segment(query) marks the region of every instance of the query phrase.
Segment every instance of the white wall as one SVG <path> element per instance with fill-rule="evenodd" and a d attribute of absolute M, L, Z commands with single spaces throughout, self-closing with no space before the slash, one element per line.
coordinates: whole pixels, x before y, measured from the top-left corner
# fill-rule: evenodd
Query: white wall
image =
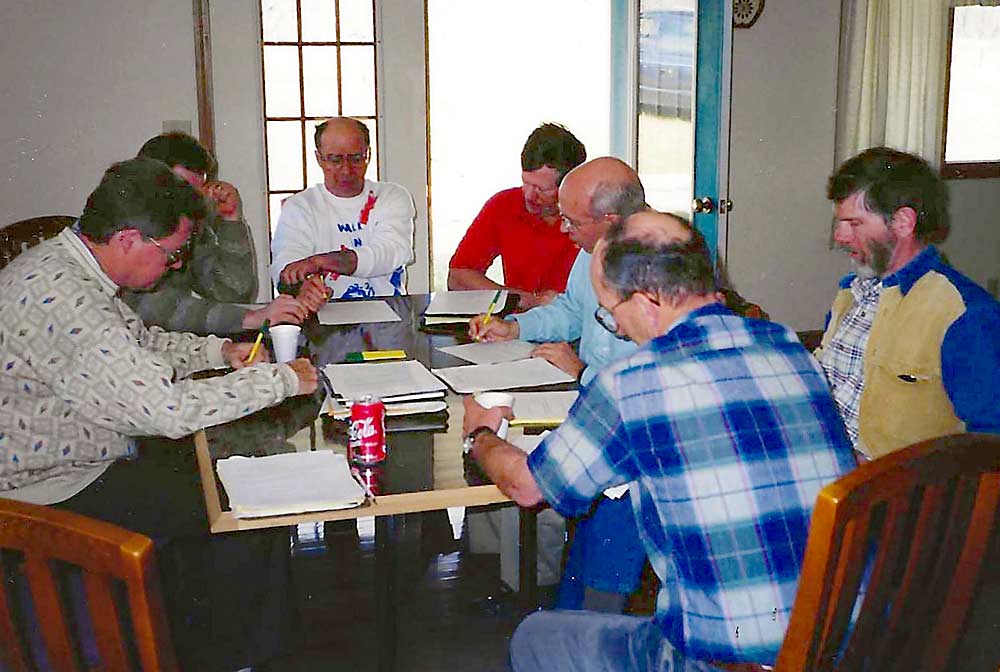
<path fill-rule="evenodd" d="M 270 300 L 272 292 L 268 271 L 270 260 L 264 146 L 263 113 L 261 96 L 260 14 L 257 3 L 246 0 L 211 0 L 212 59 L 216 142 L 216 157 L 219 163 L 219 178 L 234 184 L 242 195 L 244 216 L 254 235 L 261 300 Z"/>
<path fill-rule="evenodd" d="M 109 163 L 132 156 L 145 139 L 161 131 L 163 119 L 190 120 L 197 131 L 191 4 L 183 0 L 88 0 L 84 3 L 55 0 L 5 0 L 0 35 L 0 153 L 5 171 L 0 186 L 0 224 L 42 214 L 79 214 L 86 198 Z M 832 170 L 839 4 L 830 0 L 771 0 L 754 28 L 734 31 L 732 132 L 730 196 L 736 206 L 729 220 L 729 271 L 738 289 L 781 321 L 799 329 L 820 327 L 838 277 L 848 269 L 843 256 L 827 248 L 832 211 L 824 196 L 825 179 Z M 261 278 L 267 257 L 261 114 L 257 5 L 250 0 L 213 0 L 212 21 L 218 151 L 222 176 L 240 187 L 248 220 L 256 228 Z M 944 248 L 955 265 L 982 284 L 1000 275 L 1000 179 L 951 182 L 954 231 Z M 422 80 L 406 70 L 407 88 L 382 101 L 383 109 L 402 107 L 406 101 L 422 100 Z M 425 180 L 420 158 L 402 174 L 385 170 L 386 178 L 409 183 L 420 208 Z M 386 129 L 385 138 L 423 135 L 422 121 Z M 426 262 L 410 281 L 426 282 Z M 426 237 L 417 251 L 426 261 Z"/>
<path fill-rule="evenodd" d="M 190 120 L 197 129 L 191 2 L 179 0 L 136 1 L 122 0 L 3 0 L 0 40 L 0 154 L 4 176 L 0 184 L 0 224 L 34 216 L 52 214 L 80 215 L 86 198 L 110 163 L 133 156 L 146 139 L 162 131 L 162 120 Z"/>
<path fill-rule="evenodd" d="M 987 287 L 990 280 L 1000 278 L 1000 179 L 983 180 L 950 180 L 951 216 L 952 232 L 942 249 L 946 252 L 952 264 L 982 286 Z"/>
<path fill-rule="evenodd" d="M 829 249 L 832 210 L 825 196 L 825 182 L 833 167 L 839 16 L 839 3 L 828 0 L 770 0 L 753 28 L 733 30 L 733 74 L 730 164 L 730 198 L 735 206 L 729 218 L 728 269 L 731 280 L 742 295 L 762 306 L 775 319 L 799 330 L 821 327 L 840 276 L 849 268 L 844 257 Z"/>

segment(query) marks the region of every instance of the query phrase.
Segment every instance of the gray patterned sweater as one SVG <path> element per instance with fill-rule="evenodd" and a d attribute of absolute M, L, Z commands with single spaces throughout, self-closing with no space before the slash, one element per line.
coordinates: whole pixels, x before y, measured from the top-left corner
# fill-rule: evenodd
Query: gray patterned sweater
<path fill-rule="evenodd" d="M 217 217 L 206 224 L 194 242 L 191 258 L 179 269 L 168 273 L 155 291 L 149 292 L 124 291 L 122 295 L 125 301 L 147 325 L 159 326 L 171 331 L 193 332 L 199 334 L 231 334 L 243 331 L 242 320 L 248 308 L 239 304 L 254 301 L 258 290 L 255 254 L 250 230 L 245 221 L 224 221 Z"/>
<path fill-rule="evenodd" d="M 113 460 L 133 452 L 131 438 L 148 434 L 180 438 L 201 428 L 233 420 L 284 400 L 299 389 L 296 375 L 287 365 L 259 365 L 207 380 L 186 379 L 192 372 L 226 365 L 220 351 L 225 340 L 148 328 L 118 296 L 119 287 L 107 276 L 78 236 L 68 228 L 55 238 L 30 249 L 0 271 L 0 496 L 47 504 L 70 498 L 99 476 Z"/>

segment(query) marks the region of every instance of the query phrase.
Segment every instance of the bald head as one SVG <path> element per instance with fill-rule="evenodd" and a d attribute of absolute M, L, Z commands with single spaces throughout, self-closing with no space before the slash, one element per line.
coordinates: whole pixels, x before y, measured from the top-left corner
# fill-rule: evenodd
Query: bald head
<path fill-rule="evenodd" d="M 317 126 L 314 133 L 314 141 L 316 148 L 319 150 L 324 137 L 335 138 L 339 140 L 359 140 L 367 149 L 371 143 L 367 126 L 354 118 L 346 117 L 334 117 L 327 120 Z"/>
<path fill-rule="evenodd" d="M 575 243 L 588 252 L 592 252 L 597 242 L 607 231 L 609 226 L 619 219 L 646 207 L 643 187 L 636 172 L 628 165 L 614 157 L 599 157 L 583 164 L 569 172 L 563 180 L 559 194 L 559 205 L 561 213 L 568 222 L 568 227 L 564 229 Z"/>
<path fill-rule="evenodd" d="M 651 246 L 665 246 L 673 244 L 682 244 L 690 241 L 694 232 L 688 222 L 677 216 L 652 210 L 646 210 L 632 214 L 624 219 L 621 226 L 621 240 L 629 239 L 639 244 Z"/>
<path fill-rule="evenodd" d="M 367 126 L 355 119 L 346 117 L 336 117 L 328 120 L 317 126 L 314 138 L 316 143 L 316 158 L 324 174 L 324 184 L 327 190 L 336 197 L 351 198 L 361 193 L 364 187 L 366 173 L 370 157 L 370 142 Z"/>
<path fill-rule="evenodd" d="M 710 251 L 702 235 L 691 227 L 684 219 L 673 215 L 648 210 L 633 214 L 611 226 L 599 251 L 605 283 L 623 296 L 636 293 L 665 296 L 697 296 L 714 297 L 716 289 L 715 273 Z"/>

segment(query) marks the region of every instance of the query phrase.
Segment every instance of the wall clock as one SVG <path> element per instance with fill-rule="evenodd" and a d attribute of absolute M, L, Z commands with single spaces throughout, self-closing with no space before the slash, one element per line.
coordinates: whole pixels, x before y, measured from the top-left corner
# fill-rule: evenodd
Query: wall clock
<path fill-rule="evenodd" d="M 740 28 L 749 28 L 754 24 L 762 12 L 766 0 L 733 0 L 733 22 L 735 27 Z"/>

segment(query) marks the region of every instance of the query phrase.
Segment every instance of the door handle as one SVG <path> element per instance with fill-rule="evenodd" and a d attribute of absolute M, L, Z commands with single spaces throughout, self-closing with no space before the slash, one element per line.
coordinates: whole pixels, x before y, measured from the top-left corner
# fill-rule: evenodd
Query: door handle
<path fill-rule="evenodd" d="M 707 196 L 700 198 L 694 198 L 692 202 L 692 209 L 694 213 L 710 213 L 714 211 L 715 207 L 715 203 L 712 198 Z"/>

